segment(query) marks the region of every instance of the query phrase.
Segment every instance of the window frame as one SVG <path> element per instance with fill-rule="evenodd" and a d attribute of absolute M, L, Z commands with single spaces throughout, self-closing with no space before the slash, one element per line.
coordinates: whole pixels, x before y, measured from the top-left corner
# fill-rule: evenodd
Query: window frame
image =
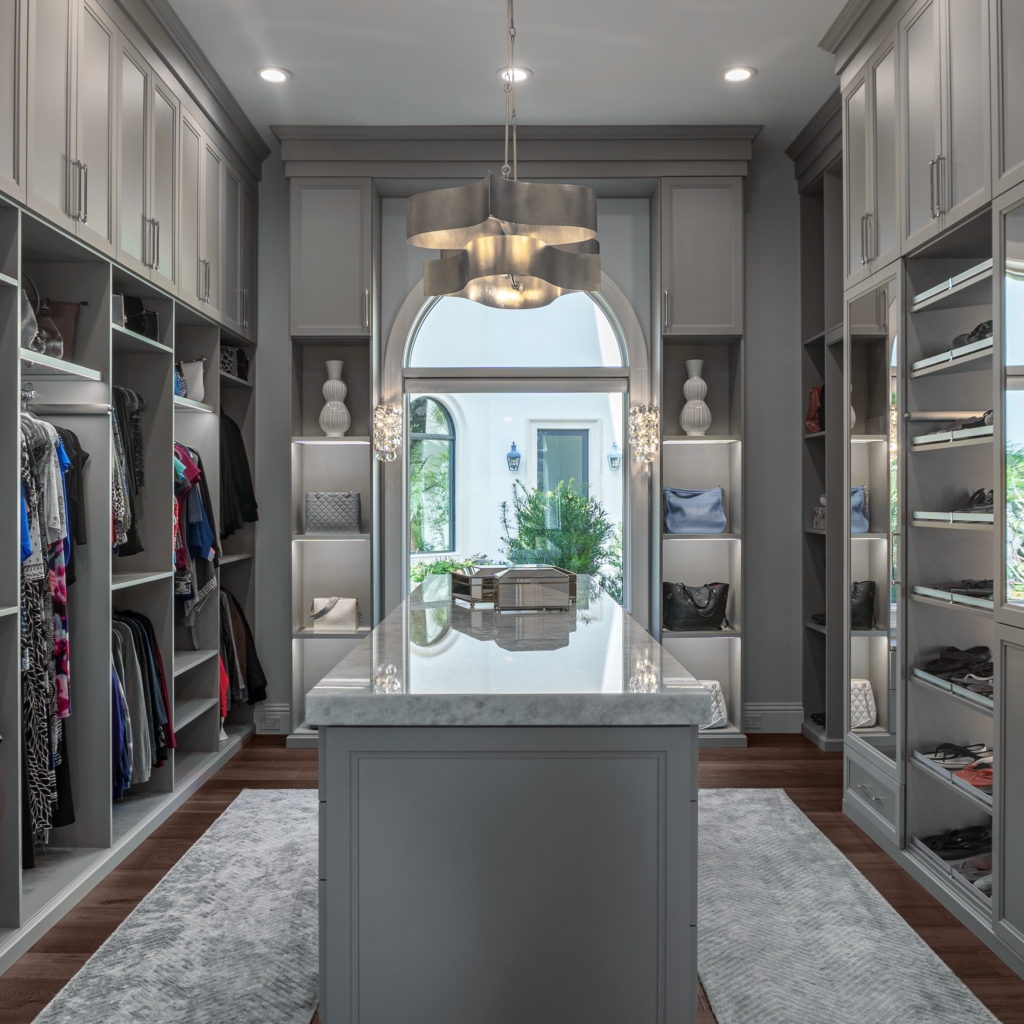
<path fill-rule="evenodd" d="M 449 548 L 411 552 L 411 531 L 412 519 L 410 514 L 409 531 L 410 554 L 426 556 L 435 556 L 454 553 L 457 549 L 456 538 L 456 442 L 457 438 L 455 424 L 451 411 L 444 403 L 432 395 L 414 396 L 409 405 L 410 430 L 408 437 L 410 453 L 414 442 L 434 440 L 447 442 L 449 446 L 449 477 L 448 481 L 449 497 L 449 519 L 448 524 Z M 448 434 L 415 432 L 411 429 L 413 420 L 412 408 L 417 401 L 432 402 L 441 410 L 450 429 Z M 408 461 L 408 477 L 411 491 L 412 463 L 411 457 Z"/>

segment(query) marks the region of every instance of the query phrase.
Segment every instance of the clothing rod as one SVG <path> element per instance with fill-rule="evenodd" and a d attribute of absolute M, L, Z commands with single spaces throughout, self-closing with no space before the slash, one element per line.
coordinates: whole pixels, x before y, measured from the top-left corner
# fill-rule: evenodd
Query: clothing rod
<path fill-rule="evenodd" d="M 905 418 L 911 422 L 918 421 L 947 421 L 980 417 L 985 415 L 986 411 L 959 411 L 923 412 L 904 413 Z"/>
<path fill-rule="evenodd" d="M 50 404 L 43 404 L 29 403 L 26 411 L 43 415 L 106 415 L 113 411 L 113 407 L 108 404 L 92 403 Z"/>

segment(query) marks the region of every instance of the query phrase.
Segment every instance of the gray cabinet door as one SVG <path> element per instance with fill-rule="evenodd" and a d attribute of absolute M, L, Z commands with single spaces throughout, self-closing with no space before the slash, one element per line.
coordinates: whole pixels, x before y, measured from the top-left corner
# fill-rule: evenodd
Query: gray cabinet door
<path fill-rule="evenodd" d="M 869 124 L 868 83 L 866 75 L 862 74 L 852 83 L 844 97 L 844 143 L 843 150 L 846 218 L 846 285 L 855 283 L 868 273 L 868 235 L 869 227 L 868 182 Z"/>
<path fill-rule="evenodd" d="M 370 334 L 371 240 L 371 179 L 291 178 L 291 287 L 290 322 L 292 336 L 365 336 Z"/>
<path fill-rule="evenodd" d="M 867 227 L 867 250 L 872 270 L 885 266 L 899 255 L 898 122 L 897 43 L 895 33 L 876 53 L 870 64 L 870 152 L 869 171 L 870 217 Z"/>
<path fill-rule="evenodd" d="M 177 261 L 178 141 L 179 106 L 173 92 L 153 74 L 151 117 L 150 175 L 151 193 L 148 216 L 150 220 L 152 280 L 169 290 L 174 290 L 178 280 Z"/>
<path fill-rule="evenodd" d="M 992 0 L 993 23 L 991 37 L 992 157 L 993 179 L 996 195 L 1024 179 L 1024 61 L 1020 58 L 1024 51 L 1024 5 L 1017 0 Z"/>
<path fill-rule="evenodd" d="M 662 179 L 662 335 L 730 336 L 743 334 L 743 234 L 742 177 L 694 177 Z"/>
<path fill-rule="evenodd" d="M 991 198 L 991 152 L 990 137 L 988 0 L 944 0 L 944 84 L 943 93 L 946 109 L 943 120 L 946 136 L 944 141 L 939 205 L 942 209 L 945 228 L 982 206 Z"/>
<path fill-rule="evenodd" d="M 76 157 L 81 178 L 76 224 L 77 236 L 112 256 L 115 249 L 115 172 L 116 168 L 115 137 L 116 133 L 117 33 L 112 23 L 98 7 L 86 1 L 79 10 L 76 106 Z"/>
<path fill-rule="evenodd" d="M 147 206 L 148 151 L 147 113 L 150 70 L 141 57 L 126 41 L 122 41 L 119 56 L 118 176 L 117 231 L 117 260 L 139 273 L 148 277 L 151 262 L 150 237 Z"/>
<path fill-rule="evenodd" d="M 77 196 L 72 196 L 79 177 L 73 150 L 75 146 L 72 79 L 77 4 L 72 0 L 35 0 L 29 5 L 26 126 L 27 138 L 26 201 L 30 207 L 66 229 L 73 230 L 73 218 L 77 212 Z"/>
<path fill-rule="evenodd" d="M 241 332 L 254 340 L 256 336 L 256 289 L 258 210 L 258 197 L 255 191 L 243 182 L 241 208 L 240 232 Z"/>
<path fill-rule="evenodd" d="M 202 131 L 184 112 L 180 120 L 181 152 L 180 224 L 178 237 L 179 253 L 179 297 L 197 307 L 202 308 L 205 291 L 205 266 L 202 262 L 201 243 L 201 229 L 204 137 Z"/>
<path fill-rule="evenodd" d="M 222 312 L 224 323 L 237 331 L 240 327 L 242 317 L 241 302 L 241 255 L 240 251 L 241 229 L 240 225 L 242 184 L 238 173 L 226 160 L 223 166 L 222 257 L 221 279 L 222 283 Z"/>
<path fill-rule="evenodd" d="M 223 312 L 222 255 L 222 219 L 223 157 L 209 139 L 204 139 L 203 160 L 202 209 L 201 219 L 202 229 L 201 250 L 205 268 L 205 286 L 203 296 L 206 312 L 218 319 Z"/>
<path fill-rule="evenodd" d="M 900 42 L 902 135 L 901 140 L 901 172 L 903 199 L 901 241 L 902 251 L 907 252 L 934 235 L 940 229 L 939 185 L 942 150 L 941 115 L 941 53 L 939 0 L 919 0 L 899 24 Z"/>
<path fill-rule="evenodd" d="M 0 190 L 12 197 L 24 201 L 25 195 L 25 50 L 27 35 L 27 0 L 0 0 Z"/>

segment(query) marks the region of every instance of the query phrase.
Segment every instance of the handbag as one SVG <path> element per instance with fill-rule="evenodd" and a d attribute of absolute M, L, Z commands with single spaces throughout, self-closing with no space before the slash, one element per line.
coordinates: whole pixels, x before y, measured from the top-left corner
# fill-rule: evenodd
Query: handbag
<path fill-rule="evenodd" d="M 25 278 L 31 285 L 36 294 L 36 299 L 32 304 L 40 333 L 45 335 L 43 342 L 44 347 L 33 349 L 52 357 L 73 361 L 75 335 L 81 303 L 51 301 L 48 297 L 41 299 L 34 281 L 25 274 Z"/>
<path fill-rule="evenodd" d="M 63 340 L 59 330 L 49 314 L 49 306 L 41 307 L 38 289 L 30 277 L 25 273 L 25 280 L 31 284 L 36 296 L 35 300 L 29 300 L 27 290 L 22 291 L 31 316 L 22 316 L 22 346 L 32 351 L 59 359 L 63 358 L 64 347 Z M 28 337 L 28 331 L 34 323 L 35 331 Z"/>
<path fill-rule="evenodd" d="M 328 598 L 313 598 L 310 615 L 313 620 L 313 632 L 320 631 L 349 632 L 357 630 L 360 616 L 358 598 L 340 598 L 332 596 Z"/>
<path fill-rule="evenodd" d="M 222 345 L 220 349 L 220 371 L 236 377 L 238 376 L 238 355 L 239 349 L 233 346 Z"/>
<path fill-rule="evenodd" d="M 180 364 L 174 366 L 174 396 L 184 398 L 188 397 L 185 379 L 180 372 Z"/>
<path fill-rule="evenodd" d="M 712 583 L 696 587 L 690 587 L 682 583 L 667 583 L 663 584 L 663 623 L 666 630 L 673 631 L 721 629 L 725 621 L 729 587 L 728 583 Z"/>
<path fill-rule="evenodd" d="M 159 341 L 159 318 L 157 312 L 143 309 L 143 299 L 138 297 L 125 295 L 121 293 L 112 293 L 112 317 L 113 321 L 133 332 L 155 341 Z"/>
<path fill-rule="evenodd" d="M 36 352 L 34 343 L 39 331 L 35 313 L 25 290 L 22 291 L 23 300 L 21 306 L 20 341 L 20 348 Z"/>
<path fill-rule="evenodd" d="M 877 720 L 877 711 L 873 691 L 869 680 L 862 678 L 851 678 L 850 685 L 850 728 L 855 729 L 875 725 Z"/>
<path fill-rule="evenodd" d="M 868 493 L 865 485 L 851 487 L 851 533 L 860 534 L 869 532 L 869 514 Z"/>
<path fill-rule="evenodd" d="M 727 522 L 724 507 L 724 489 L 720 486 L 704 490 L 691 489 L 664 488 L 664 524 L 666 532 L 673 534 L 720 534 L 725 532 Z"/>
<path fill-rule="evenodd" d="M 859 582 L 853 582 L 851 589 L 851 630 L 870 630 L 874 628 L 874 610 L 876 591 L 876 583 L 872 580 Z"/>
<path fill-rule="evenodd" d="M 815 433 L 819 432 L 823 429 L 820 417 L 823 401 L 823 386 L 810 388 L 808 410 L 805 419 L 805 428 L 808 433 Z"/>
<path fill-rule="evenodd" d="M 186 397 L 197 402 L 202 402 L 205 394 L 204 381 L 205 357 L 199 359 L 178 364 L 179 370 L 184 379 L 186 391 Z"/>
<path fill-rule="evenodd" d="M 317 533 L 359 533 L 361 513 L 360 492 L 349 491 L 347 492 L 306 492 L 306 519 L 305 530 L 306 534 Z"/>
<path fill-rule="evenodd" d="M 699 729 L 715 729 L 725 727 L 728 723 L 727 708 L 721 683 L 717 680 L 703 680 L 698 680 L 699 684 L 712 694 L 712 717 L 709 723 L 700 725 Z"/>

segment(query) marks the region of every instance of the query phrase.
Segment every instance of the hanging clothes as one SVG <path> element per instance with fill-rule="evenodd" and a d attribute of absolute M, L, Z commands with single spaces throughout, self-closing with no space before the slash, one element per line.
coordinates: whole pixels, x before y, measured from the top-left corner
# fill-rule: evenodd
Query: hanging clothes
<path fill-rule="evenodd" d="M 114 414 L 111 418 L 114 470 L 113 475 L 114 491 L 112 505 L 112 540 L 117 554 L 122 557 L 138 554 L 145 550 L 138 533 L 139 510 L 137 500 L 140 489 L 145 485 L 145 470 L 141 420 L 141 413 L 146 407 L 145 399 L 132 390 L 115 386 L 111 391 Z"/>
<path fill-rule="evenodd" d="M 249 462 L 240 428 L 232 419 L 222 412 L 220 418 L 220 455 L 221 461 L 220 506 L 223 519 L 221 536 L 226 538 L 241 528 L 244 523 L 258 521 L 258 507 L 255 497 Z"/>
<path fill-rule="evenodd" d="M 70 462 L 70 466 L 65 476 L 65 501 L 67 512 L 69 538 L 66 542 L 66 582 L 68 586 L 75 582 L 74 556 L 76 546 L 87 544 L 86 519 L 84 512 L 84 467 L 90 456 L 84 449 L 77 435 L 69 429 L 59 426 L 55 428 Z"/>
<path fill-rule="evenodd" d="M 202 647 L 200 610 L 217 589 L 215 568 L 219 563 L 220 552 L 217 543 L 213 509 L 200 453 L 193 448 L 175 441 L 174 545 L 175 595 L 178 600 L 179 623 L 189 628 L 194 648 Z"/>
<path fill-rule="evenodd" d="M 228 684 L 228 701 L 233 702 L 244 700 L 251 706 L 267 698 L 267 680 L 256 650 L 255 640 L 240 604 L 230 591 L 221 590 L 221 662 Z M 226 711 L 226 707 L 222 712 L 222 718 Z"/>

